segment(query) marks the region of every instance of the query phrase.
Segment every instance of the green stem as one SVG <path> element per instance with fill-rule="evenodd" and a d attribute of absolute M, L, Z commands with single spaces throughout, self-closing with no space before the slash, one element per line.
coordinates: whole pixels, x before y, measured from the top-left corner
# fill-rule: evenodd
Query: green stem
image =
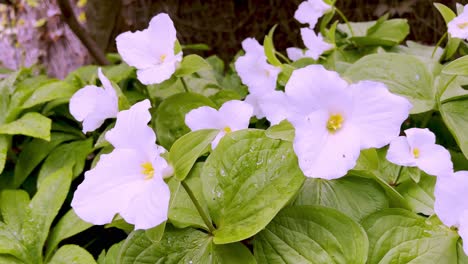
<path fill-rule="evenodd" d="M 335 6 L 335 9 L 338 14 L 344 21 L 349 29 L 352 36 L 353 37 L 355 36 L 354 32 L 348 20 L 344 14 Z"/>
<path fill-rule="evenodd" d="M 394 181 L 393 186 L 396 186 L 398 183 L 398 181 L 401 175 L 402 170 L 404 166 L 400 166 L 396 179 Z"/>
<path fill-rule="evenodd" d="M 183 85 L 183 87 L 186 93 L 187 92 L 188 94 L 189 91 L 186 83 L 183 77 L 180 77 L 180 79 Z"/>
<path fill-rule="evenodd" d="M 212 223 L 208 216 L 206 215 L 198 201 L 193 193 L 187 184 L 183 181 L 181 183 L 187 193 L 195 206 L 199 214 L 203 220 L 205 224 L 208 228 L 211 234 L 212 233 L 215 231 L 215 228 Z"/>
<path fill-rule="evenodd" d="M 281 53 L 277 51 L 275 51 L 276 55 L 277 55 L 287 63 L 290 64 L 291 62 L 286 56 Z"/>
<path fill-rule="evenodd" d="M 435 47 L 432 53 L 431 58 L 433 58 L 437 50 L 440 46 L 442 42 L 447 36 L 447 32 L 445 32 L 443 36 L 440 38 Z"/>

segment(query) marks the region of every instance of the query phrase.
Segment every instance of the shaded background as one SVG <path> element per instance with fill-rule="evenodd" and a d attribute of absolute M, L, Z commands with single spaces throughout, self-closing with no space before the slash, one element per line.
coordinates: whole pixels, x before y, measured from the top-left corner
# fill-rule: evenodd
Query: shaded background
<path fill-rule="evenodd" d="M 303 46 L 299 35 L 300 25 L 292 16 L 302 0 L 153 0 L 70 0 L 76 16 L 92 38 L 96 41 L 99 48 L 107 52 L 115 52 L 115 37 L 121 32 L 146 28 L 151 17 L 160 12 L 167 12 L 174 21 L 178 34 L 178 39 L 182 44 L 207 43 L 212 49 L 201 53 L 205 56 L 216 54 L 226 61 L 231 61 L 233 57 L 241 48 L 240 42 L 247 37 L 256 37 L 260 42 L 272 26 L 278 24 L 275 36 L 275 47 L 281 51 L 290 46 Z M 41 64 L 50 75 L 62 78 L 70 71 L 82 65 L 93 62 L 87 51 L 62 20 L 55 0 L 17 0 L 14 4 L 0 4 L 0 65 L 9 68 Z M 411 28 L 409 39 L 428 44 L 435 44 L 446 30 L 445 22 L 433 6 L 433 2 L 440 2 L 455 10 L 455 3 L 467 4 L 468 0 L 441 0 L 437 1 L 425 0 L 337 0 L 337 7 L 341 9 L 350 21 L 364 21 L 375 20 L 387 12 L 392 17 L 408 18 Z M 0 1 L 5 3 L 13 0 Z"/>

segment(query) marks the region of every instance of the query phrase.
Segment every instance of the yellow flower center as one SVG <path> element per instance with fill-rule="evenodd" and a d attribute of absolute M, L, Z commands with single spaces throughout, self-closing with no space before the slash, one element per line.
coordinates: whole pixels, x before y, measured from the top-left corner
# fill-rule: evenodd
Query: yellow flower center
<path fill-rule="evenodd" d="M 232 129 L 228 126 L 227 126 L 223 128 L 223 131 L 227 133 L 228 133 L 232 132 Z"/>
<path fill-rule="evenodd" d="M 141 173 L 145 175 L 145 180 L 149 180 L 153 178 L 154 174 L 154 169 L 151 163 L 150 162 L 146 162 L 141 165 L 142 169 Z"/>
<path fill-rule="evenodd" d="M 344 119 L 342 115 L 340 114 L 333 114 L 335 115 L 330 115 L 329 119 L 328 119 L 326 127 L 330 133 L 334 133 L 335 132 L 341 128 L 344 121 Z"/>
<path fill-rule="evenodd" d="M 416 159 L 419 158 L 420 154 L 420 150 L 418 148 L 414 148 L 412 152 L 413 152 L 414 159 L 415 157 Z"/>
<path fill-rule="evenodd" d="M 162 54 L 164 55 L 160 55 L 160 61 L 162 64 L 165 60 L 167 56 L 166 54 Z"/>
<path fill-rule="evenodd" d="M 461 23 L 457 25 L 459 27 L 457 28 L 464 29 L 467 27 L 468 27 L 468 22 L 465 22 Z"/>

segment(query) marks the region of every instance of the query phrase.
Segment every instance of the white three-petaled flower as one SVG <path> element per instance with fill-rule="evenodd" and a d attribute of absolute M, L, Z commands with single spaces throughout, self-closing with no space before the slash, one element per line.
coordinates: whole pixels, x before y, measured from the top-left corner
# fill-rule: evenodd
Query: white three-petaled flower
<path fill-rule="evenodd" d="M 265 95 L 275 90 L 276 86 L 277 77 L 281 69 L 269 64 L 265 55 L 264 52 L 263 46 L 259 44 L 257 40 L 253 38 L 247 38 L 242 42 L 242 46 L 245 51 L 245 55 L 241 56 L 236 60 L 235 65 L 236 70 L 242 81 L 248 87 L 249 93 L 246 100 L 254 109 L 253 115 L 259 118 L 263 118 L 264 116 L 259 106 L 259 103 Z"/>
<path fill-rule="evenodd" d="M 314 28 L 319 18 L 332 9 L 333 8 L 322 0 L 308 0 L 301 3 L 296 11 L 294 15 L 295 19 L 304 24 L 309 24 L 309 28 Z"/>
<path fill-rule="evenodd" d="M 110 82 L 102 72 L 101 68 L 99 68 L 97 73 L 102 84 L 103 88 L 92 85 L 88 85 L 76 92 L 71 98 L 69 104 L 69 108 L 70 112 L 75 119 L 83 122 L 83 133 L 93 131 L 102 125 L 105 119 L 116 117 L 118 110 L 118 98 L 116 93 Z"/>
<path fill-rule="evenodd" d="M 434 211 L 442 222 L 449 227 L 453 226 L 458 228 L 458 232 L 463 240 L 463 247 L 466 254 L 468 254 L 468 178 L 468 171 L 457 171 L 459 172 L 447 174 L 442 177 L 438 177 L 435 187 L 434 195 L 435 199 L 434 206 Z"/>
<path fill-rule="evenodd" d="M 312 58 L 316 60 L 326 51 L 333 49 L 334 45 L 324 41 L 323 37 L 320 33 L 316 34 L 313 29 L 307 28 L 301 28 L 301 35 L 305 46 L 306 46 L 307 50 L 303 50 L 295 47 L 287 48 L 287 52 L 288 56 L 291 60 L 295 61 L 302 58 L 308 57 Z"/>
<path fill-rule="evenodd" d="M 189 112 L 185 117 L 185 124 L 193 131 L 204 129 L 219 129 L 219 133 L 212 142 L 212 149 L 215 149 L 221 138 L 227 133 L 248 128 L 249 121 L 253 113 L 253 109 L 252 106 L 244 102 L 236 100 L 232 100 L 223 104 L 219 110 L 206 106 L 199 107 Z"/>
<path fill-rule="evenodd" d="M 128 64 L 137 68 L 137 78 L 144 84 L 157 84 L 169 79 L 182 59 L 182 51 L 174 55 L 174 51 L 176 40 L 176 31 L 173 22 L 167 14 L 161 13 L 151 19 L 148 28 L 142 31 L 130 32 L 125 32 L 116 37 L 117 48 L 119 53 L 124 61 Z"/>
<path fill-rule="evenodd" d="M 278 92 L 266 103 L 261 106 L 267 116 L 275 117 L 276 123 L 286 118 L 295 126 L 295 138 L 293 144 L 294 149 L 299 161 L 300 168 L 307 177 L 333 179 L 341 177 L 354 167 L 362 149 L 382 147 L 399 135 L 401 125 L 408 116 L 411 105 L 407 99 L 390 93 L 384 84 L 371 81 L 363 81 L 349 85 L 335 72 L 326 70 L 322 65 L 311 65 L 294 71 L 285 87 L 285 93 Z"/>
<path fill-rule="evenodd" d="M 169 189 L 163 178 L 172 173 L 172 169 L 165 159 L 160 156 L 165 150 L 156 144 L 156 136 L 154 132 L 147 124 L 151 118 L 149 111 L 150 105 L 149 101 L 145 100 L 136 104 L 129 109 L 118 113 L 117 120 L 115 127 L 106 133 L 105 137 L 115 148 L 111 153 L 102 155 L 96 167 L 85 173 L 85 178 L 74 194 L 72 206 L 77 215 L 84 220 L 97 225 L 110 223 L 117 212 L 128 222 L 135 225 L 135 229 L 147 229 L 158 225 L 167 219 L 170 195 Z"/>
<path fill-rule="evenodd" d="M 463 39 L 467 39 L 468 41 L 468 5 L 465 5 L 464 8 L 463 12 L 448 23 L 448 32 L 450 33 L 451 37 Z"/>
<path fill-rule="evenodd" d="M 453 166 L 450 154 L 445 148 L 439 145 L 435 144 L 436 139 L 434 134 L 428 129 L 413 128 L 405 130 L 406 137 L 402 136 L 395 138 L 390 144 L 387 154 L 387 159 L 391 162 L 403 166 L 416 166 L 428 174 L 437 176 L 450 174 L 453 170 Z"/>

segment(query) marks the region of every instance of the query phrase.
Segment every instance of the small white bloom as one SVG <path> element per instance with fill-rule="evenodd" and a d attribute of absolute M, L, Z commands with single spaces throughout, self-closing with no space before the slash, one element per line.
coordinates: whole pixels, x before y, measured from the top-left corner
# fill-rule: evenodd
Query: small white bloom
<path fill-rule="evenodd" d="M 148 28 L 142 31 L 130 32 L 125 32 L 117 36 L 116 40 L 118 52 L 126 63 L 137 68 L 137 78 L 144 84 L 157 84 L 169 79 L 182 59 L 182 52 L 174 55 L 174 51 L 176 40 L 176 30 L 172 21 L 167 14 L 161 13 L 151 19 Z"/>
<path fill-rule="evenodd" d="M 304 44 L 305 45 L 307 49 L 304 55 L 304 57 L 310 57 L 316 60 L 326 51 L 330 50 L 335 46 L 331 44 L 324 41 L 323 37 L 320 33 L 316 34 L 313 29 L 307 28 L 301 28 L 301 34 Z"/>
<path fill-rule="evenodd" d="M 319 18 L 332 9 L 333 8 L 322 0 L 308 0 L 301 3 L 296 11 L 294 15 L 295 19 L 304 24 L 309 24 L 309 28 L 314 28 Z"/>
<path fill-rule="evenodd" d="M 387 154 L 387 159 L 391 162 L 403 166 L 416 166 L 428 174 L 436 176 L 441 176 L 449 174 L 453 171 L 453 166 L 449 152 L 442 146 L 435 144 L 435 135 L 428 129 L 413 128 L 405 130 L 406 137 L 402 136 L 395 138 L 390 144 Z"/>
<path fill-rule="evenodd" d="M 456 17 L 448 23 L 448 32 L 450 33 L 451 37 L 463 39 L 467 39 L 468 41 L 468 5 L 465 5 L 463 12 Z"/>
<path fill-rule="evenodd" d="M 448 174 L 437 178 L 434 194 L 435 198 L 434 207 L 434 211 L 442 222 L 449 227 L 453 226 L 458 228 L 458 231 L 463 240 L 463 246 L 464 250 L 468 255 L 468 175 L 468 171 L 460 171 Z"/>
<path fill-rule="evenodd" d="M 398 136 L 402 122 L 408 117 L 411 104 L 404 98 L 390 93 L 384 84 L 370 81 L 363 81 L 349 85 L 335 72 L 326 70 L 322 65 L 310 65 L 293 72 L 285 88 L 284 94 L 286 109 L 281 109 L 282 113 L 275 116 L 284 116 L 295 126 L 295 138 L 293 144 L 294 149 L 299 161 L 299 166 L 307 177 L 330 179 L 342 177 L 355 166 L 360 150 L 373 147 L 378 148 L 387 144 L 394 138 Z M 275 110 L 275 104 L 262 108 L 269 117 Z M 278 94 L 277 105 L 281 96 Z"/>
<path fill-rule="evenodd" d="M 110 82 L 102 72 L 101 68 L 98 68 L 98 75 L 103 86 L 103 89 L 93 85 L 88 85 L 76 92 L 71 98 L 69 104 L 69 109 L 72 116 L 78 121 L 83 121 L 83 134 L 89 131 L 93 131 L 102 125 L 105 119 L 117 117 L 118 109 L 118 98 L 116 93 Z"/>
<path fill-rule="evenodd" d="M 193 131 L 204 129 L 219 129 L 219 133 L 212 142 L 212 149 L 215 149 L 221 138 L 227 133 L 248 128 L 249 121 L 253 113 L 253 107 L 249 104 L 242 101 L 232 100 L 223 104 L 219 110 L 207 106 L 203 106 L 193 110 L 186 114 L 185 119 L 186 125 Z"/>
<path fill-rule="evenodd" d="M 111 153 L 102 155 L 96 166 L 91 170 L 86 172 L 84 181 L 79 185 L 75 193 L 71 204 L 77 215 L 85 221 L 99 225 L 109 223 L 118 212 L 127 222 L 135 225 L 135 229 L 147 229 L 158 225 L 167 220 L 170 195 L 169 189 L 163 178 L 172 170 L 164 158 L 160 156 L 165 150 L 155 144 L 156 136 L 152 130 L 147 124 L 151 118 L 149 111 L 150 105 L 149 101 L 145 100 L 134 105 L 129 110 L 121 111 L 117 116 L 116 126 L 106 134 L 106 138 L 115 148 Z"/>
<path fill-rule="evenodd" d="M 302 58 L 306 57 L 305 52 L 305 50 L 295 47 L 290 47 L 286 49 L 287 54 L 288 58 L 292 60 L 292 61 L 296 61 Z"/>

